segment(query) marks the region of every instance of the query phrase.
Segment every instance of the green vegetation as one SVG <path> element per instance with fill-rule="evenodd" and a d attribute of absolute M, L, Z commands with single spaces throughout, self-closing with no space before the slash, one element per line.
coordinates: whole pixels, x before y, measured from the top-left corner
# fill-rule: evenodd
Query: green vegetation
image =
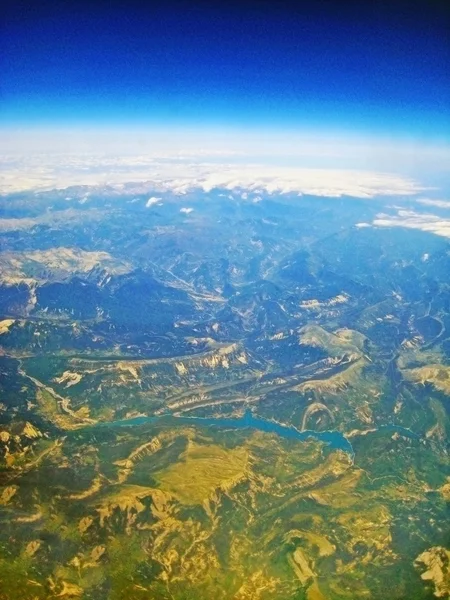
<path fill-rule="evenodd" d="M 256 203 L 238 197 L 186 194 L 196 219 L 180 217 L 178 199 L 166 192 L 158 211 L 145 208 L 147 195 L 117 196 L 106 210 L 107 196 L 73 189 L 70 196 L 84 201 L 67 209 L 66 191 L 8 199 L 5 219 L 20 219 L 24 227 L 0 231 L 0 492 L 0 600 L 212 600 L 425 600 L 448 597 L 450 497 L 449 287 L 450 257 L 448 242 L 420 232 L 351 227 L 348 223 L 370 222 L 380 205 L 309 198 L 283 197 L 266 196 Z M 313 438 L 285 438 L 272 422 L 347 441 L 355 454 Z M 260 429 L 232 425 L 248 411 L 262 419 Z M 192 416 L 214 418 L 215 424 L 186 420 Z"/>

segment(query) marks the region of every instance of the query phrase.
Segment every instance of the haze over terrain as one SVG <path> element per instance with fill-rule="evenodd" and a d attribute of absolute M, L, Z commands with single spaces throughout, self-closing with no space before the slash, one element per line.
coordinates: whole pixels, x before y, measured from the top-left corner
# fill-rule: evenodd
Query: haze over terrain
<path fill-rule="evenodd" d="M 60 4 L 45 0 L 38 4 L 19 1 L 6 6 L 1 46 L 0 185 L 0 600 L 212 600 L 427 600 L 450 597 L 450 47 L 448 7 L 440 3 L 250 2 L 221 6 L 182 2 L 152 3 L 144 9 L 133 3 Z"/>

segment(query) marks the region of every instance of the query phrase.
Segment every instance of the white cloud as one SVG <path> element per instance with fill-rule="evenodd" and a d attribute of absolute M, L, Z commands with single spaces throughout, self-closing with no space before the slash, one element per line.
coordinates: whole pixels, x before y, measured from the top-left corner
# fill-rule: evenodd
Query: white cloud
<path fill-rule="evenodd" d="M 37 156 L 17 158 L 4 157 L 0 192 L 7 193 L 16 191 L 62 189 L 73 185 L 114 186 L 122 193 L 143 193 L 165 191 L 181 194 L 197 189 L 208 193 L 215 189 L 223 189 L 240 194 L 243 199 L 251 198 L 250 193 L 288 193 L 329 197 L 350 196 L 360 198 L 372 198 L 378 196 L 405 196 L 418 194 L 428 189 L 411 178 L 387 172 L 351 169 L 307 168 L 303 166 L 302 160 L 298 159 L 298 167 L 279 166 L 247 161 L 246 163 L 233 161 L 219 163 L 211 157 L 209 163 L 203 158 L 197 161 L 139 156 L 104 156 L 78 155 L 72 156 L 58 155 L 52 156 Z M 153 196 L 148 199 L 148 207 L 157 202 L 157 197 Z"/>
<path fill-rule="evenodd" d="M 147 200 L 146 205 L 146 207 L 150 207 L 154 205 L 159 203 L 162 199 L 161 197 L 151 197 Z"/>
<path fill-rule="evenodd" d="M 438 216 L 430 214 L 423 214 L 405 210 L 401 210 L 395 215 L 378 215 L 371 225 L 379 227 L 398 227 L 418 230 L 435 234 L 444 237 L 450 238 L 450 219 L 443 219 Z"/>
<path fill-rule="evenodd" d="M 195 209 L 191 208 L 181 208 L 180 211 L 180 213 L 189 214 Z"/>
<path fill-rule="evenodd" d="M 450 209 L 450 200 L 442 200 L 423 198 L 421 198 L 416 201 L 420 204 L 428 206 L 431 206 L 444 209 Z"/>
<path fill-rule="evenodd" d="M 219 188 L 225 188 L 230 190 L 243 189 L 247 191 L 264 190 L 269 193 L 292 193 L 330 197 L 340 197 L 346 195 L 361 198 L 370 198 L 380 195 L 408 195 L 417 193 L 425 188 L 410 179 L 389 173 L 382 173 L 365 171 L 330 169 L 313 169 L 285 167 L 272 167 L 265 165 L 249 164 L 251 165 L 224 166 L 219 169 L 212 169 L 200 171 L 191 180 L 188 184 L 192 188 L 199 188 L 206 192 Z"/>

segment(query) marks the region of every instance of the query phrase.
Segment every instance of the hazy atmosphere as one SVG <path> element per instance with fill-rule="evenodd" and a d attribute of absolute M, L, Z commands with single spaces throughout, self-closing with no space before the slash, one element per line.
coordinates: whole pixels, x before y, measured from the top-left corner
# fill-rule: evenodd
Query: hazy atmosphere
<path fill-rule="evenodd" d="M 436 1 L 208 2 L 35 2 L 18 0 L 3 7 L 0 60 L 0 600 L 426 600 L 450 598 L 450 5 Z"/>

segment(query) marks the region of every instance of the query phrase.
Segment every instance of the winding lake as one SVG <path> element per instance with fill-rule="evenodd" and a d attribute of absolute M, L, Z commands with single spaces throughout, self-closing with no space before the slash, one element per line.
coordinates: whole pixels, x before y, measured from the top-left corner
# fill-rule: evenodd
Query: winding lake
<path fill-rule="evenodd" d="M 168 423 L 173 422 L 177 424 L 210 426 L 230 428 L 251 428 L 270 433 L 274 433 L 284 438 L 302 441 L 313 438 L 321 441 L 327 444 L 330 448 L 343 450 L 353 457 L 354 453 L 352 445 L 343 434 L 337 431 L 332 431 L 318 432 L 310 430 L 301 432 L 293 427 L 286 426 L 276 422 L 267 420 L 254 416 L 250 410 L 247 410 L 243 416 L 238 418 L 187 417 L 177 416 L 146 417 L 144 416 L 131 419 L 115 421 L 104 425 L 112 427 L 120 427 L 141 425 L 147 423 L 154 423 L 163 419 Z"/>
<path fill-rule="evenodd" d="M 251 410 L 247 410 L 243 416 L 238 418 L 189 417 L 168 415 L 156 416 L 143 416 L 101 424 L 101 426 L 114 427 L 125 427 L 142 425 L 148 423 L 154 423 L 164 420 L 167 424 L 181 425 L 196 425 L 226 428 L 250 428 L 278 435 L 283 438 L 304 441 L 308 439 L 316 439 L 326 444 L 331 448 L 335 450 L 339 449 L 349 454 L 353 459 L 355 454 L 351 443 L 343 434 L 337 431 L 327 431 L 321 432 L 310 430 L 300 431 L 294 427 L 256 417 L 252 414 Z M 385 430 L 395 432 L 412 439 L 420 439 L 420 436 L 410 430 L 398 425 L 389 424 L 381 426 L 373 432 Z"/>

